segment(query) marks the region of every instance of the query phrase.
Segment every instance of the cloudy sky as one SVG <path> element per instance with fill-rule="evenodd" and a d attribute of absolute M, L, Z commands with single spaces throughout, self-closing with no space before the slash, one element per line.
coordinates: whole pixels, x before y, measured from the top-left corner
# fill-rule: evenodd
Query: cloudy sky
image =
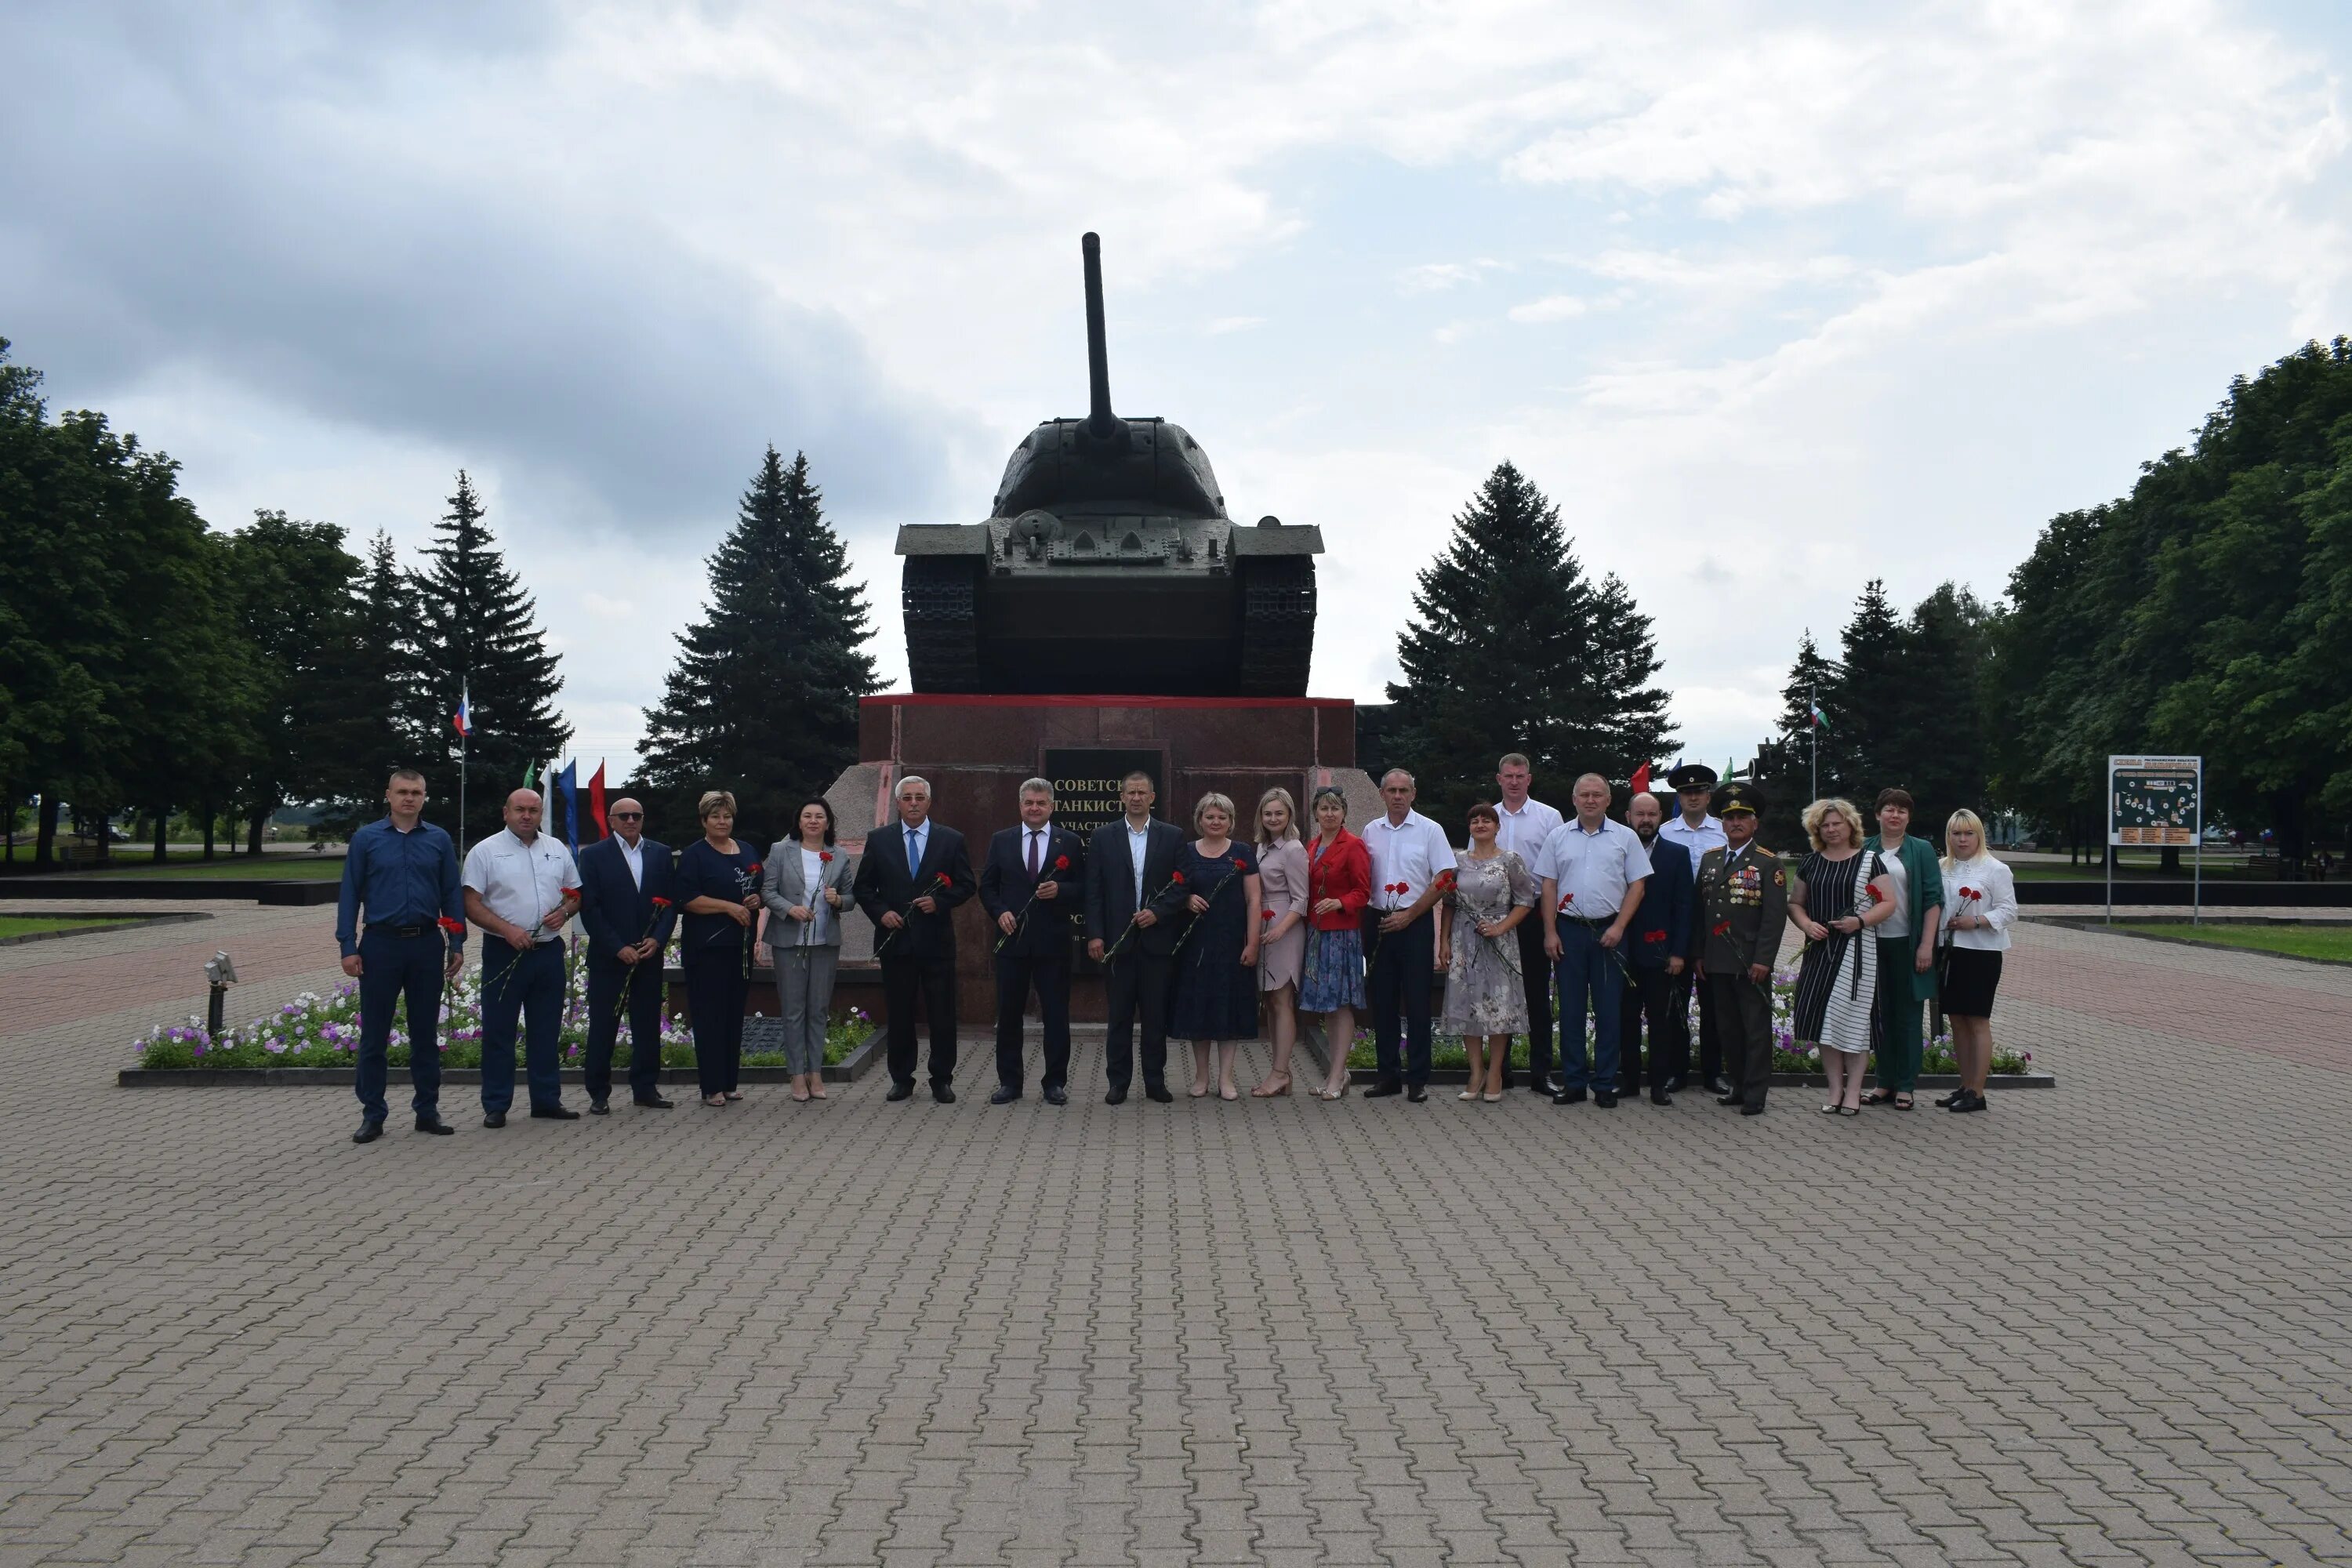
<path fill-rule="evenodd" d="M 218 527 L 268 507 L 420 543 L 461 465 L 473 472 L 560 647 L 580 751 L 624 763 L 762 445 L 806 450 L 878 607 L 884 670 L 904 680 L 891 541 L 898 523 L 982 518 L 1008 450 L 1037 419 L 1084 411 L 1077 235 L 1104 235 L 1115 403 L 1184 423 L 1211 452 L 1234 513 L 1320 524 L 1327 541 L 1314 691 L 1378 700 L 1417 569 L 1487 469 L 1507 456 L 1559 501 L 1586 565 L 1622 575 L 1654 618 L 1689 752 L 1747 755 L 1803 627 L 1833 631 L 1872 574 L 1908 603 L 1948 577 L 1996 596 L 2043 520 L 2126 490 L 2141 461 L 2186 440 L 2233 376 L 2352 325 L 2352 10 L 2335 0 L 1601 5 L 389 5 L 369 7 L 16 5 L 0 16 L 0 328 L 61 406 L 96 406 L 184 462 L 186 488 Z"/>

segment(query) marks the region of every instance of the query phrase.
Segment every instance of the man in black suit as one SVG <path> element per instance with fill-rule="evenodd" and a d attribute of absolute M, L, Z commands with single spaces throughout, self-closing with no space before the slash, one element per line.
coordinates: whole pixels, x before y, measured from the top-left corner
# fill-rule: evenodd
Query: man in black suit
<path fill-rule="evenodd" d="M 979 882 L 980 898 L 998 932 L 995 958 L 997 997 L 996 1055 L 1000 1083 L 991 1103 L 1004 1105 L 1022 1098 L 1024 1084 L 1024 1015 L 1033 987 L 1039 998 L 1044 1031 L 1043 1096 L 1050 1105 L 1065 1105 L 1070 1046 L 1068 1007 L 1071 976 L 1071 920 L 1083 912 L 1085 850 L 1076 836 L 1054 825 L 1055 791 L 1047 780 L 1031 777 L 1019 790 L 1020 826 L 993 834 Z"/>
<path fill-rule="evenodd" d="M 883 973 L 887 1017 L 887 1065 L 894 1083 L 885 1099 L 897 1102 L 912 1097 L 917 1060 L 915 1014 L 919 1000 L 928 1020 L 930 1041 L 929 1063 L 932 1097 L 938 1103 L 954 1103 L 952 1079 L 957 1058 L 956 946 L 951 910 L 972 895 L 975 884 L 962 837 L 955 829 L 929 822 L 931 791 L 926 780 L 909 775 L 897 788 L 898 822 L 877 829 L 867 839 L 852 883 L 853 899 L 877 927 L 877 953 Z"/>
<path fill-rule="evenodd" d="M 579 915 L 588 937 L 587 982 L 588 1032 L 584 1072 L 592 1115 L 607 1115 L 612 1058 L 621 1012 L 627 1012 L 632 1043 L 630 1083 L 636 1106 L 668 1110 L 673 1103 L 659 1094 L 663 952 L 677 919 L 674 860 L 667 847 L 642 836 L 644 811 L 637 800 L 623 796 L 608 812 L 613 836 L 584 849 L 578 859 L 581 885 Z"/>
<path fill-rule="evenodd" d="M 1621 1031 L 1618 1094 L 1630 1098 L 1640 1090 L 1642 1076 L 1642 1028 L 1645 1016 L 1649 1026 L 1651 1100 L 1658 1106 L 1671 1105 L 1671 1084 L 1687 1073 L 1689 1045 L 1686 1019 L 1674 1017 L 1675 982 L 1687 967 L 1696 869 L 1684 847 L 1660 834 L 1664 810 L 1654 794 L 1643 789 L 1633 794 L 1627 809 L 1626 822 L 1641 838 L 1653 866 L 1643 900 L 1620 944 L 1627 962 L 1625 990 L 1620 1007 Z"/>
<path fill-rule="evenodd" d="M 1086 858 L 1086 930 L 1088 956 L 1106 966 L 1108 1105 L 1125 1102 L 1134 1068 L 1133 1037 L 1139 1017 L 1142 1036 L 1140 1052 L 1145 1091 L 1150 1100 L 1164 1103 L 1173 1099 L 1165 1083 L 1167 1005 L 1177 927 L 1160 920 L 1149 904 L 1169 886 L 1186 838 L 1178 827 L 1150 816 L 1157 792 L 1149 774 L 1138 770 L 1122 780 L 1123 819 L 1097 829 Z"/>

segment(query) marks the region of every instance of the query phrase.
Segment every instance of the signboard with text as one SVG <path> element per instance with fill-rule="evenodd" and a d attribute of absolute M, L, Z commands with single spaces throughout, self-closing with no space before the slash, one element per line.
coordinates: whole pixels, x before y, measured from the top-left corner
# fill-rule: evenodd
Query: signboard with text
<path fill-rule="evenodd" d="M 1127 773 L 1139 769 L 1150 775 L 1160 795 L 1153 814 L 1164 819 L 1168 816 L 1163 752 L 1158 749 L 1048 748 L 1044 752 L 1042 775 L 1054 784 L 1056 796 L 1055 816 L 1059 825 L 1084 837 L 1122 816 L 1120 784 Z"/>
<path fill-rule="evenodd" d="M 2109 845 L 2119 847 L 2189 847 L 2197 844 L 2201 827 L 2201 757 L 2192 756 L 2110 756 L 2108 768 Z"/>

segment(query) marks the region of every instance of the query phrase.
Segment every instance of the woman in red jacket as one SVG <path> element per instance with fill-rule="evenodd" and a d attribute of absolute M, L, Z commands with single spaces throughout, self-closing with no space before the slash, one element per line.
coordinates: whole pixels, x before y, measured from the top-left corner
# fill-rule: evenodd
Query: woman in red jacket
<path fill-rule="evenodd" d="M 1349 1080 L 1347 1058 L 1354 1040 L 1356 1010 L 1365 1005 L 1364 968 L 1360 917 L 1369 900 L 1370 863 L 1364 841 L 1345 829 L 1346 798 L 1337 787 L 1318 789 L 1311 803 L 1318 834 L 1307 850 L 1311 934 L 1307 947 L 1297 1007 L 1300 1013 L 1324 1015 L 1328 1068 L 1328 1083 L 1317 1093 L 1325 1101 L 1344 1098 Z"/>

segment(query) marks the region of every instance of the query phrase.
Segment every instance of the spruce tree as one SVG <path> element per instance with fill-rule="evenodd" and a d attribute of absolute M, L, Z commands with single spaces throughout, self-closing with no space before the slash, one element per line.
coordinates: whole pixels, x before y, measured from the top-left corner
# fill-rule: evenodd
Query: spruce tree
<path fill-rule="evenodd" d="M 1831 741 L 1832 731 L 1824 727 L 1817 738 L 1823 747 L 1818 786 L 1814 784 L 1815 703 L 1825 704 L 1834 697 L 1842 674 L 1839 665 L 1822 657 L 1817 643 L 1807 627 L 1783 690 L 1783 707 L 1778 726 L 1779 739 L 1789 748 L 1787 755 L 1801 765 L 1809 801 L 1814 794 L 1833 794 L 1839 783 L 1832 767 L 1836 754 Z"/>
<path fill-rule="evenodd" d="M 1872 814 L 1871 802 L 1879 789 L 1906 783 L 1901 776 L 1900 737 L 1913 704 L 1902 625 L 1886 595 L 1883 579 L 1873 578 L 1857 599 L 1855 613 L 1844 628 L 1837 677 L 1825 692 L 1822 706 L 1830 722 L 1822 738 L 1822 780 L 1825 794 L 1834 778 L 1839 793 L 1851 798 L 1869 823 Z"/>
<path fill-rule="evenodd" d="M 695 832 L 694 802 L 705 789 L 726 788 L 737 795 L 740 831 L 759 843 L 790 831 L 792 812 L 803 797 L 824 791 L 856 756 L 857 699 L 879 689 L 873 658 L 864 647 L 873 632 L 863 588 L 849 579 L 845 548 L 827 521 L 803 452 L 787 466 L 770 446 L 739 506 L 738 522 L 709 558 L 710 594 L 704 616 L 677 636 L 679 652 L 658 706 L 647 709 L 641 773 L 649 811 L 673 837 Z"/>
<path fill-rule="evenodd" d="M 458 737 L 451 722 L 462 692 L 470 694 L 473 738 L 468 746 L 469 798 L 460 842 L 467 844 L 498 829 L 503 796 L 520 784 L 527 766 L 558 757 L 572 732 L 553 706 L 562 686 L 557 659 L 535 622 L 535 605 L 495 543 L 468 475 L 462 470 L 433 542 L 423 551 L 428 565 L 410 577 L 417 630 L 417 663 L 406 716 L 431 785 L 428 814 L 457 833 Z"/>
<path fill-rule="evenodd" d="M 1966 806 L 1986 815 L 1990 742 L 1985 706 L 1990 614 L 1968 591 L 1947 581 L 1914 608 L 1903 627 L 1904 700 L 1898 710 L 1888 782 L 1899 784 L 1915 795 L 1914 832 L 1940 842 L 1944 824 L 1953 810 Z"/>
<path fill-rule="evenodd" d="M 1391 683 L 1391 750 L 1419 781 L 1422 807 L 1454 831 L 1460 810 L 1474 799 L 1492 796 L 1495 759 L 1507 751 L 1522 751 L 1531 758 L 1541 790 L 1563 802 L 1573 775 L 1588 770 L 1623 779 L 1639 762 L 1660 757 L 1674 735 L 1664 716 L 1664 694 L 1646 684 L 1658 668 L 1647 617 L 1639 615 L 1622 584 L 1611 578 L 1595 589 L 1572 552 L 1557 507 L 1509 461 L 1498 465 L 1454 521 L 1453 537 L 1434 562 L 1418 574 L 1414 622 L 1399 636 L 1402 683 Z"/>

